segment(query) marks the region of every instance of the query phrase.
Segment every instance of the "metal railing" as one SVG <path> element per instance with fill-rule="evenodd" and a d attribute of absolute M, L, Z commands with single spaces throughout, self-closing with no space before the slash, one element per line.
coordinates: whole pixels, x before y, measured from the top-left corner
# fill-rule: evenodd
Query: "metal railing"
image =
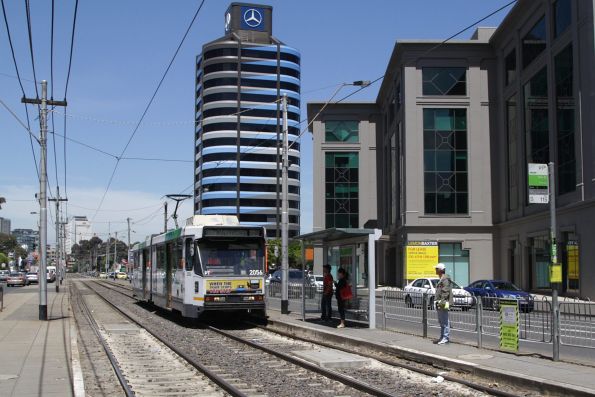
<path fill-rule="evenodd" d="M 560 309 L 559 318 L 560 330 L 559 328 L 560 342 L 563 345 L 587 348 L 595 348 L 595 302 L 586 301 L 580 301 L 576 300 L 570 302 L 566 301 L 559 304 Z"/>

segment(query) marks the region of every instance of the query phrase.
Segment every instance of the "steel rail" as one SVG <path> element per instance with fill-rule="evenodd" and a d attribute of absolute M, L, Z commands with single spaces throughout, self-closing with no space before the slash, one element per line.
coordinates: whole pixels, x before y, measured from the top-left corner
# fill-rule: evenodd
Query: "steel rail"
<path fill-rule="evenodd" d="M 360 352 L 354 352 L 345 347 L 321 341 L 315 341 L 288 333 L 281 330 L 273 329 L 251 322 L 245 322 L 251 325 L 270 332 L 286 337 L 332 349 L 343 351 L 348 353 L 355 354 L 376 360 L 389 366 L 401 368 L 435 378 L 440 376 L 448 381 L 466 386 L 491 395 L 501 397 L 516 397 L 519 395 L 472 382 L 458 377 L 440 373 L 399 362 L 395 360 L 387 359 L 376 356 L 372 353 Z"/>
<path fill-rule="evenodd" d="M 374 396 L 385 397 L 394 397 L 398 395 L 392 394 L 343 374 L 333 371 L 327 369 L 290 355 L 253 342 L 242 338 L 238 336 L 212 326 L 207 326 L 210 330 L 226 337 L 282 359 L 283 360 L 308 370 L 314 372 L 358 390 Z"/>
<path fill-rule="evenodd" d="M 90 289 L 94 291 L 100 298 L 118 311 L 124 316 L 137 325 L 142 328 L 178 355 L 188 362 L 188 363 L 201 372 L 224 390 L 234 397 L 248 397 L 245 393 L 200 363 L 196 361 L 162 337 L 151 330 L 147 328 L 136 319 L 111 302 L 87 283 Z M 119 292 L 123 295 L 127 296 L 131 299 L 137 300 L 136 299 L 112 288 L 105 287 L 103 282 L 93 280 L 94 283 L 112 291 Z"/>
<path fill-rule="evenodd" d="M 81 310 L 87 319 L 91 328 L 97 337 L 103 348 L 125 393 L 127 397 L 132 397 L 136 395 L 126 380 L 115 357 L 108 346 L 106 341 L 99 331 L 99 327 L 92 315 L 82 295 L 76 286 L 73 285 L 79 298 L 77 301 Z M 95 291 L 98 296 L 99 294 Z"/>

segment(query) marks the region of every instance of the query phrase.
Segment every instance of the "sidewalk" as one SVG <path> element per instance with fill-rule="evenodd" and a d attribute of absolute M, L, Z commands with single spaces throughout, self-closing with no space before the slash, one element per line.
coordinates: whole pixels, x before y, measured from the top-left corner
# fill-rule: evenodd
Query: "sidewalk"
<path fill-rule="evenodd" d="M 71 331 L 70 304 L 67 283 L 61 285 L 59 294 L 55 294 L 55 284 L 51 283 L 48 287 L 48 321 L 38 320 L 39 287 L 35 285 L 8 288 L 4 284 L 4 309 L 0 314 L 0 395 L 5 396 L 73 396 L 71 365 Z"/>
<path fill-rule="evenodd" d="M 506 381 L 521 386 L 538 390 L 546 394 L 563 395 L 595 395 L 595 368 L 528 356 L 522 356 L 460 344 L 455 342 L 443 346 L 433 345 L 432 339 L 376 329 L 352 327 L 337 329 L 314 320 L 301 321 L 301 313 L 283 315 L 275 310 L 267 310 L 270 325 L 295 335 L 332 344 L 341 343 L 353 346 L 359 346 L 391 353 L 398 357 L 431 364 L 440 367 L 463 370 L 493 379 Z"/>

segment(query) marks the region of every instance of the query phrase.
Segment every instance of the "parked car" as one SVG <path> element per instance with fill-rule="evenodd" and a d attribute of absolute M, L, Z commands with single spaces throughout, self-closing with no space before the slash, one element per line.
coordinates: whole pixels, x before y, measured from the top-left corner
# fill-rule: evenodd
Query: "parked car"
<path fill-rule="evenodd" d="M 7 287 L 9 287 L 17 285 L 26 286 L 28 283 L 26 277 L 24 273 L 16 272 L 12 272 L 14 273 L 10 273 L 7 279 Z"/>
<path fill-rule="evenodd" d="M 7 279 L 10 273 L 8 270 L 0 270 L 0 282 L 6 282 Z"/>
<path fill-rule="evenodd" d="M 303 270 L 293 269 L 289 269 L 288 272 L 289 275 L 288 280 L 288 286 L 291 295 L 292 293 L 297 295 L 301 294 L 301 288 L 304 281 L 306 282 L 306 286 L 311 286 L 310 280 L 304 276 Z M 272 275 L 269 282 L 271 286 L 275 284 L 279 285 L 282 281 L 282 270 L 276 270 Z M 308 289 L 307 294 L 308 298 L 313 298 L 315 293 L 314 289 Z"/>
<path fill-rule="evenodd" d="M 417 278 L 404 287 L 405 295 L 405 302 L 408 307 L 421 306 L 422 304 L 422 294 L 428 294 L 428 307 L 433 310 L 434 306 L 434 298 L 436 291 L 436 287 L 439 281 L 439 278 Z M 466 311 L 473 306 L 474 302 L 472 295 L 457 284 L 456 282 L 452 281 L 453 304 L 453 308 L 459 308 Z"/>
<path fill-rule="evenodd" d="M 36 285 L 39 281 L 38 273 L 36 272 L 29 272 L 26 274 L 26 278 L 30 284 L 35 283 Z"/>
<path fill-rule="evenodd" d="M 323 275 L 309 275 L 309 284 L 315 286 L 318 293 L 322 293 L 323 289 L 323 285 L 324 277 Z"/>
<path fill-rule="evenodd" d="M 480 297 L 482 301 L 482 305 L 487 308 L 498 310 L 500 299 L 513 299 L 518 300 L 519 306 L 519 310 L 527 312 L 533 311 L 534 307 L 534 298 L 527 292 L 523 291 L 511 282 L 500 280 L 479 280 L 470 284 L 464 289 L 477 297 Z"/>
<path fill-rule="evenodd" d="M 108 277 L 108 274 L 104 272 L 100 272 L 98 276 L 98 278 L 105 279 L 109 278 Z"/>

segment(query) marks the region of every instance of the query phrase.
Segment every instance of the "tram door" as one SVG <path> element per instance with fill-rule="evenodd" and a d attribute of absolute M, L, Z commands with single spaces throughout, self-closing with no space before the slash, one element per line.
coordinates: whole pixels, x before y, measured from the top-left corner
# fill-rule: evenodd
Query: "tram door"
<path fill-rule="evenodd" d="M 142 276 L 141 277 L 141 287 L 143 292 L 142 295 L 142 299 L 144 300 L 148 298 L 148 275 L 150 264 L 150 253 L 149 249 L 143 249 L 141 255 L 142 256 L 141 261 Z"/>
<path fill-rule="evenodd" d="M 166 246 L 166 266 L 165 270 L 166 274 L 166 287 L 165 291 L 166 295 L 166 307 L 171 309 L 172 305 L 172 294 L 173 274 L 175 271 L 173 260 L 174 255 L 173 254 L 173 243 L 169 242 Z"/>

